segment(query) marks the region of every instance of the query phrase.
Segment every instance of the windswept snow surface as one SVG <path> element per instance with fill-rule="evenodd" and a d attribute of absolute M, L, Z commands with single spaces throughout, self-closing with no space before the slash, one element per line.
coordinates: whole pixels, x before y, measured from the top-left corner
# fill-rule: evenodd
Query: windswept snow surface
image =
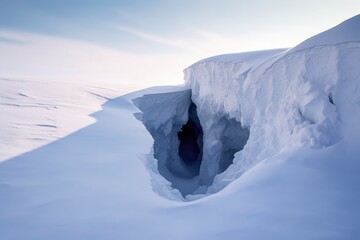
<path fill-rule="evenodd" d="M 100 86 L 94 85 L 77 84 L 29 80 L 9 79 L 0 79 L 0 110 L 1 114 L 0 123 L 0 162 L 34 149 L 61 138 L 73 132 L 94 122 L 94 119 L 88 116 L 90 114 L 99 110 L 101 105 L 106 101 L 119 95 L 136 89 L 135 86 L 104 85 Z"/>
<path fill-rule="evenodd" d="M 360 15 L 317 37 L 318 40 L 309 45 L 288 50 L 274 50 L 213 57 L 196 63 L 185 70 L 185 85 L 178 87 L 158 87 L 135 92 L 107 101 L 98 112 L 91 114 L 96 122 L 44 146 L 0 163 L 0 239 L 242 239 L 357 239 L 360 234 L 360 160 L 360 127 L 360 67 Z M 189 142 L 203 148 L 198 175 L 192 178 L 197 171 L 183 164 L 175 151 L 183 143 L 177 132 L 190 121 L 200 122 L 202 132 Z M 233 149 L 238 149 L 233 160 L 224 164 L 223 159 L 233 153 Z M 240 134 L 243 147 L 231 141 Z"/>

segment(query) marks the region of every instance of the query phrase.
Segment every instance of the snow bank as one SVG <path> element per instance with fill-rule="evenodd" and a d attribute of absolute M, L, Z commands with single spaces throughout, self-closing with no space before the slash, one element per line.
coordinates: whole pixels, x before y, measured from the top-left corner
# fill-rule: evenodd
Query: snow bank
<path fill-rule="evenodd" d="M 360 35 L 354 26 L 360 26 L 360 17 L 357 16 L 330 30 L 316 36 L 288 51 L 283 49 L 225 55 L 209 58 L 198 62 L 185 69 L 185 85 L 189 90 L 182 94 L 175 92 L 151 97 L 147 96 L 137 101 L 139 108 L 143 113 L 143 121 L 155 139 L 154 155 L 159 161 L 160 174 L 167 169 L 173 172 L 178 171 L 183 173 L 181 160 L 179 156 L 177 133 L 189 118 L 187 111 L 191 102 L 195 104 L 198 119 L 203 132 L 202 157 L 198 176 L 189 175 L 175 181 L 167 173 L 162 175 L 185 195 L 190 194 L 208 194 L 217 192 L 236 179 L 259 162 L 289 149 L 309 148 L 322 149 L 330 146 L 340 141 L 355 127 L 353 115 L 359 111 L 359 82 L 360 70 L 357 65 L 360 60 Z M 192 182 L 191 190 L 181 191 L 181 184 Z M 153 129 L 160 129 L 162 136 L 157 137 Z M 162 99 L 163 103 L 157 101 L 154 106 L 152 99 Z M 163 146 L 158 146 L 157 139 L 161 139 Z M 164 147 L 168 153 L 164 155 Z M 162 121 L 165 114 L 166 122 Z"/>

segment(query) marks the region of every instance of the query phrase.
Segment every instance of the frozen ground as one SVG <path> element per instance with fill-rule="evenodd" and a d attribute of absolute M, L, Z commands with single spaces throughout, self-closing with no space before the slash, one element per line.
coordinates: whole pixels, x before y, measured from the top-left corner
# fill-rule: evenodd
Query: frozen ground
<path fill-rule="evenodd" d="M 2 239 L 240 239 L 357 239 L 360 234 L 360 160 L 360 127 L 360 71 L 358 67 L 360 60 L 360 17 L 358 16 L 323 34 L 317 36 L 290 50 L 276 50 L 221 56 L 200 61 L 185 70 L 185 85 L 177 87 L 156 87 L 119 96 L 121 90 L 74 85 L 63 85 L 1 80 L 1 111 L 7 118 L 1 118 L 1 156 L 4 161 L 0 165 L 0 231 Z M 186 163 L 180 149 L 180 144 L 190 151 L 191 164 Z M 184 140 L 179 140 L 178 133 L 187 124 L 190 133 Z"/>

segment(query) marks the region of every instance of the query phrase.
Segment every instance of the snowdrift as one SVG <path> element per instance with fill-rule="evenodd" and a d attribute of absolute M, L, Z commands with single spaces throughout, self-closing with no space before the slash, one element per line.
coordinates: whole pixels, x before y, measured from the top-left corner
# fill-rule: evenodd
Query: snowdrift
<path fill-rule="evenodd" d="M 189 90 L 181 90 L 170 93 L 146 95 L 133 101 L 143 113 L 137 115 L 154 138 L 153 156 L 156 160 L 148 159 L 158 165 L 158 172 L 185 196 L 191 194 L 187 199 L 193 199 L 219 191 L 261 161 L 284 151 L 306 148 L 322 149 L 332 146 L 340 141 L 356 128 L 354 122 L 359 121 L 360 83 L 360 69 L 357 65 L 360 61 L 360 34 L 355 26 L 360 26 L 360 17 L 355 17 L 332 29 L 318 35 L 289 50 L 281 49 L 216 56 L 198 62 L 185 69 L 185 87 Z M 191 131 L 197 136 L 186 143 L 180 137 L 189 122 L 196 122 L 197 127 Z M 194 161 L 190 160 L 192 156 L 182 157 L 183 146 L 187 144 L 187 152 L 197 153 Z M 168 197 L 168 193 L 159 193 Z M 195 134 L 198 130 L 202 134 Z"/>

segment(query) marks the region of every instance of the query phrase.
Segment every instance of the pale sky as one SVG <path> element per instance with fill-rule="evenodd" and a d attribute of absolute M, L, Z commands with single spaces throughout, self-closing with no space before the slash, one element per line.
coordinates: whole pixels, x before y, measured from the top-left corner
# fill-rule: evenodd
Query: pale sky
<path fill-rule="evenodd" d="M 149 86 L 183 83 L 183 69 L 202 58 L 220 54 L 276 48 L 292 47 L 309 37 L 334 26 L 347 19 L 360 13 L 360 0 L 302 0 L 267 0 L 191 0 L 154 0 L 150 1 L 118 0 L 0 0 L 0 78 L 32 79 L 44 81 L 54 81 L 96 83 L 128 83 Z"/>

